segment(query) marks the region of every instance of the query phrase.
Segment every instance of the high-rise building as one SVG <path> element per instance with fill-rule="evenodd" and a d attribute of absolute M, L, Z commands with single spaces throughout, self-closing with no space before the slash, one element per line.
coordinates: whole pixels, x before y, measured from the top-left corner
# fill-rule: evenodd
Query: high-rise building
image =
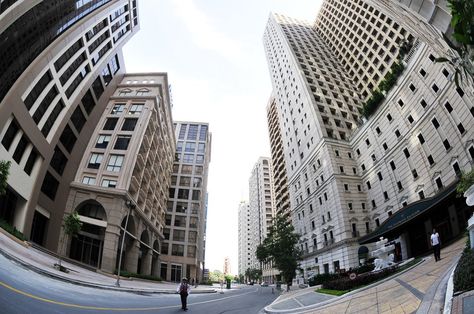
<path fill-rule="evenodd" d="M 126 227 L 127 235 L 124 240 L 121 269 L 130 272 L 156 276 L 160 275 L 159 253 L 163 244 L 166 207 L 166 203 L 175 153 L 175 141 L 170 102 L 167 73 L 144 73 L 142 74 L 126 74 L 117 86 L 95 128 L 84 152 L 74 180 L 71 184 L 65 213 L 77 212 L 83 224 L 78 235 L 71 239 L 63 238 L 61 253 L 82 262 L 111 273 L 118 267 L 123 235 Z"/>
<path fill-rule="evenodd" d="M 431 5 L 431 12 L 395 1 L 347 0 L 325 0 L 314 25 L 279 15 L 271 15 L 263 37 L 273 88 L 287 174 L 293 224 L 301 237 L 299 246 L 305 254 L 301 267 L 307 271 L 304 275 L 320 272 L 332 272 L 357 266 L 366 257 L 364 245 L 383 235 L 396 243 L 396 259 L 410 257 L 428 250 L 430 228 L 436 227 L 447 241 L 459 234 L 464 222 L 472 211 L 454 197 L 458 173 L 470 170 L 474 155 L 471 129 L 465 126 L 474 124 L 473 87 L 465 85 L 458 89 L 453 81 L 454 69 L 447 64 L 434 62 L 437 57 L 449 55 L 449 49 L 439 33 L 450 31 L 441 27 L 446 20 L 439 5 Z M 360 113 L 363 106 L 394 66 L 401 63 L 405 69 L 392 88 L 383 95 L 383 99 L 375 112 L 363 118 Z"/>
<path fill-rule="evenodd" d="M 224 262 L 223 271 L 224 275 L 227 275 L 231 274 L 231 268 L 230 259 L 229 257 L 225 257 Z"/>
<path fill-rule="evenodd" d="M 0 5 L 0 106 L 0 159 L 12 161 L 6 196 L 0 198 L 0 217 L 17 228 L 29 239 L 52 250 L 56 251 L 65 207 L 70 188 L 83 154 L 117 84 L 122 80 L 124 65 L 121 48 L 139 28 L 137 1 L 125 0 L 57 1 L 53 0 L 25 1 L 3 1 Z"/>
<path fill-rule="evenodd" d="M 164 232 L 165 239 L 161 251 L 161 278 L 170 281 L 180 281 L 182 276 L 201 281 L 203 276 L 205 252 L 205 239 L 207 207 L 207 185 L 209 165 L 211 158 L 211 141 L 212 137 L 207 123 L 191 122 L 175 122 L 176 150 L 166 215 L 166 224 Z"/>
<path fill-rule="evenodd" d="M 246 270 L 252 268 L 251 259 L 251 254 L 255 254 L 251 249 L 251 242 L 250 233 L 251 227 L 250 208 L 248 202 L 243 201 L 239 204 L 238 213 L 238 275 L 245 275 Z"/>
<path fill-rule="evenodd" d="M 256 256 L 256 250 L 258 245 L 262 244 L 269 232 L 275 216 L 275 202 L 273 178 L 273 171 L 271 159 L 267 157 L 260 157 L 253 169 L 249 181 L 249 200 L 250 222 L 250 260 L 251 268 L 262 270 L 262 275 L 264 280 L 272 282 L 275 271 L 270 264 L 261 265 Z"/>
<path fill-rule="evenodd" d="M 272 160 L 273 170 L 273 179 L 275 198 L 275 205 L 276 215 L 283 215 L 288 216 L 291 220 L 290 205 L 290 200 L 288 188 L 288 181 L 285 164 L 284 153 L 281 131 L 282 129 L 279 122 L 276 101 L 272 95 L 267 106 L 267 116 Z"/>

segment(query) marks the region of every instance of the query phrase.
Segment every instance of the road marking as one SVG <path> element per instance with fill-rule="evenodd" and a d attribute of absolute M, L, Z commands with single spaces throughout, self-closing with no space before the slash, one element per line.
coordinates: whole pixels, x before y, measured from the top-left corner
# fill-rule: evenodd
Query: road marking
<path fill-rule="evenodd" d="M 175 308 L 179 308 L 181 305 L 171 306 L 156 307 L 140 308 L 120 308 L 104 307 L 100 307 L 81 305 L 62 302 L 48 299 L 37 296 L 23 291 L 15 288 L 1 281 L 0 280 L 0 285 L 14 292 L 36 300 L 44 302 L 58 305 L 68 307 L 84 309 L 92 310 L 105 311 L 150 311 L 155 310 Z M 211 300 L 192 303 L 188 303 L 188 305 L 196 305 L 209 303 L 218 302 L 222 300 L 233 298 L 257 292 L 257 290 L 245 293 L 221 298 L 215 300 Z"/>

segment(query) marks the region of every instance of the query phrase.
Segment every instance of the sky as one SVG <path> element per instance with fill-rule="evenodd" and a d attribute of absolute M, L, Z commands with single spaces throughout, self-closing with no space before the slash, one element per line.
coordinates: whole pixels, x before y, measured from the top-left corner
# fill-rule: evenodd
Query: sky
<path fill-rule="evenodd" d="M 238 274 L 238 205 L 243 200 L 248 200 L 248 182 L 252 168 L 260 156 L 270 157 L 270 151 L 266 115 L 266 108 L 271 92 L 271 83 L 263 46 L 263 34 L 270 12 L 278 13 L 303 20 L 314 21 L 322 0 L 241 0 L 237 1 L 209 0 L 139 0 L 140 31 L 124 46 L 125 67 L 127 72 L 167 72 L 172 92 L 173 107 L 172 112 L 174 121 L 186 121 L 209 122 L 212 135 L 211 159 L 208 183 L 208 207 L 205 267 L 211 270 L 223 270 L 224 257 L 230 257 L 232 274 Z"/>

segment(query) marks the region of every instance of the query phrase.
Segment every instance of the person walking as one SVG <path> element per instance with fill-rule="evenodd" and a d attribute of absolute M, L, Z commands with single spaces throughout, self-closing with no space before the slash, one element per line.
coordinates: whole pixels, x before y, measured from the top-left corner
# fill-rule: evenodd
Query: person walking
<path fill-rule="evenodd" d="M 439 235 L 434 228 L 431 237 L 431 246 L 432 246 L 435 259 L 436 262 L 440 260 L 440 239 Z"/>
<path fill-rule="evenodd" d="M 187 278 L 183 277 L 181 282 L 177 289 L 177 293 L 181 294 L 180 295 L 182 307 L 183 310 L 186 311 L 188 310 L 187 305 L 187 298 L 190 292 L 191 288 L 188 282 Z"/>

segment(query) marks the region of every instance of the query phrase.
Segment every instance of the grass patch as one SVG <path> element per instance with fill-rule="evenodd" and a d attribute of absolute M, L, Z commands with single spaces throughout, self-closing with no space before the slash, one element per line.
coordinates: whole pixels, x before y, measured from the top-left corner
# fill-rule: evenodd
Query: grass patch
<path fill-rule="evenodd" d="M 26 237 L 19 231 L 4 220 L 0 219 L 0 227 L 14 236 L 19 239 L 23 241 L 27 240 L 26 239 Z"/>
<path fill-rule="evenodd" d="M 316 289 L 315 292 L 320 293 L 332 295 L 336 296 L 340 296 L 350 291 L 351 290 L 338 290 L 326 289 L 320 288 L 322 289 Z"/>

